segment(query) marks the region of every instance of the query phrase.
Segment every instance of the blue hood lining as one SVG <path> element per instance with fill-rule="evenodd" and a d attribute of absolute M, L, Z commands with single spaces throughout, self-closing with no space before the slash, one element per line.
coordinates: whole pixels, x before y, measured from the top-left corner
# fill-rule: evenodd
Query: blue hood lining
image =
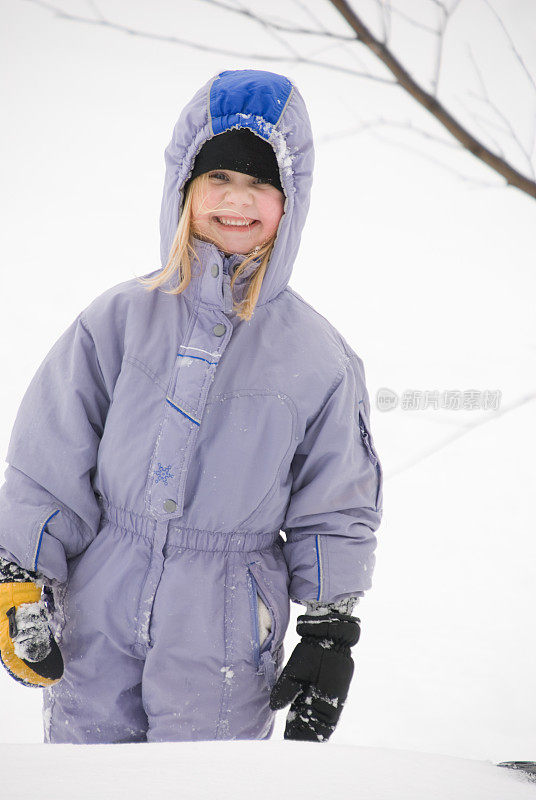
<path fill-rule="evenodd" d="M 260 73 L 256 70 L 235 70 L 221 72 L 211 85 L 209 96 L 209 113 L 212 130 L 215 135 L 237 126 L 249 128 L 266 140 L 270 139 L 271 127 L 278 124 L 293 89 L 292 83 L 284 76 L 269 72 Z"/>

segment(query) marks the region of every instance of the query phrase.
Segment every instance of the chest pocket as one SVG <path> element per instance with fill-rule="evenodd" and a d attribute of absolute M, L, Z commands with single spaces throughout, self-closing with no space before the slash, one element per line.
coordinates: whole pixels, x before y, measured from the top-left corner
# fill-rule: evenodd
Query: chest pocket
<path fill-rule="evenodd" d="M 207 530 L 241 530 L 259 510 L 264 500 L 278 484 L 282 463 L 290 462 L 295 428 L 295 415 L 293 402 L 283 394 L 244 390 L 213 396 L 206 404 L 187 478 L 184 511 L 182 522 L 186 525 Z"/>

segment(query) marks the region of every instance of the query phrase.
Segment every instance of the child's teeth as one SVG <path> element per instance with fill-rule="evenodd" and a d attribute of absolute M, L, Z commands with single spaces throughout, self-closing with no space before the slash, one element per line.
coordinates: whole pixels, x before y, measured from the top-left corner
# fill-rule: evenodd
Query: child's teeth
<path fill-rule="evenodd" d="M 249 224 L 246 222 L 235 221 L 224 219 L 226 218 L 217 218 L 219 222 L 226 225 L 242 226 L 246 226 Z"/>

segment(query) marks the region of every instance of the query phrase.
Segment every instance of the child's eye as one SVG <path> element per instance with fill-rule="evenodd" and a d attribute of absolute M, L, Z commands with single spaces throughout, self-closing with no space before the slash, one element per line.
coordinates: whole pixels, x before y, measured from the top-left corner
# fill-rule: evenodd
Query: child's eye
<path fill-rule="evenodd" d="M 220 172 L 212 172 L 214 173 L 210 173 L 210 178 L 220 179 L 227 180 L 228 176 L 224 173 Z M 256 178 L 255 181 L 257 183 L 269 185 L 269 182 L 260 178 Z"/>

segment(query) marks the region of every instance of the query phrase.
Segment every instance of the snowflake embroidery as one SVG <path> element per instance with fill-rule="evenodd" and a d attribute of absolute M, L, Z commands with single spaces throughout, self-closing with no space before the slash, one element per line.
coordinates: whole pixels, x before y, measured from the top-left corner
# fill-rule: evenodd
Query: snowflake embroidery
<path fill-rule="evenodd" d="M 172 478 L 175 476 L 170 472 L 171 468 L 171 464 L 165 467 L 158 461 L 158 469 L 152 473 L 156 476 L 155 483 L 157 483 L 161 480 L 166 487 L 168 484 L 168 478 Z"/>

